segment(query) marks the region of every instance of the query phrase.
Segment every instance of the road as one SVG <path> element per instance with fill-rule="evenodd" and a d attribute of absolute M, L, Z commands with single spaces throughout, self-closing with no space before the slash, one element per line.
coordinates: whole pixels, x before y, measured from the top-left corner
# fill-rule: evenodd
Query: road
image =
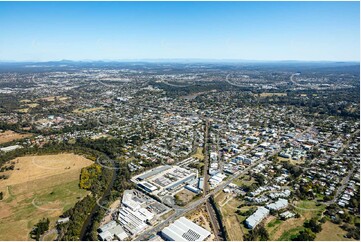
<path fill-rule="evenodd" d="M 294 76 L 300 75 L 298 74 L 300 73 L 295 73 L 291 75 L 290 78 L 290 83 L 291 81 L 294 85 L 298 86 L 299 84 L 293 80 Z"/>
<path fill-rule="evenodd" d="M 229 76 L 232 74 L 227 74 L 226 79 L 225 81 L 229 84 L 233 86 L 240 87 L 245 87 L 242 85 L 235 84 L 229 81 Z"/>
<path fill-rule="evenodd" d="M 332 204 L 336 202 L 341 192 L 343 192 L 345 189 L 354 171 L 354 169 L 353 169 L 349 171 L 347 176 L 343 178 L 343 179 L 340 186 L 338 188 L 334 197 L 331 201 L 325 203 L 328 205 Z"/>
<path fill-rule="evenodd" d="M 57 235 L 58 232 L 56 228 L 46 231 L 42 236 L 41 234 L 40 241 L 44 241 L 44 238 L 49 235 L 52 234 L 56 233 Z"/>

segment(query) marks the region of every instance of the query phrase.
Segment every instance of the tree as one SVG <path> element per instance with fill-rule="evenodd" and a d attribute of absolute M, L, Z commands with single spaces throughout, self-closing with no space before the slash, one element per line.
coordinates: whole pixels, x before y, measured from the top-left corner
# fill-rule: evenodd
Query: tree
<path fill-rule="evenodd" d="M 269 235 L 267 231 L 264 227 L 263 225 L 259 227 L 258 230 L 259 237 L 261 241 L 268 241 L 269 239 Z"/>
<path fill-rule="evenodd" d="M 295 241 L 315 241 L 313 240 L 317 237 L 316 236 L 310 229 L 306 228 L 306 229 L 301 231 L 296 237 L 291 240 Z"/>
<path fill-rule="evenodd" d="M 40 240 L 40 236 L 46 232 L 49 228 L 49 226 L 50 222 L 48 218 L 43 218 L 38 222 L 30 233 L 31 237 L 36 240 L 38 241 Z"/>
<path fill-rule="evenodd" d="M 307 221 L 304 223 L 304 227 L 311 229 L 312 232 L 317 233 L 321 231 L 322 230 L 322 226 L 321 225 L 317 220 L 316 218 L 312 218 L 311 220 Z"/>

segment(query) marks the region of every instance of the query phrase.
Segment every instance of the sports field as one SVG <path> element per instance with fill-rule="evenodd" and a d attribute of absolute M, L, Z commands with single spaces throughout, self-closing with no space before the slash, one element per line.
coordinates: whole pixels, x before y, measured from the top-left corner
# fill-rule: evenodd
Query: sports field
<path fill-rule="evenodd" d="M 11 171 L 2 172 L 10 177 L 5 180 L 0 180 L 0 189 L 4 194 L 4 198 L 0 203 L 0 240 L 29 240 L 29 233 L 34 225 L 43 217 L 50 219 L 52 228 L 55 222 L 64 211 L 70 208 L 80 199 L 85 196 L 88 192 L 78 188 L 79 178 L 81 168 L 92 164 L 93 162 L 81 156 L 70 154 L 60 154 L 56 155 L 34 156 L 21 157 L 14 160 L 15 164 L 15 169 Z"/>

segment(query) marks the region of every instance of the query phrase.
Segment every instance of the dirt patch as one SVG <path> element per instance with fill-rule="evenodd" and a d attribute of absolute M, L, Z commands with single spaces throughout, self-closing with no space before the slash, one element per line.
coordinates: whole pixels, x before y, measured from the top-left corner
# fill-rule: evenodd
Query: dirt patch
<path fill-rule="evenodd" d="M 319 233 L 317 235 L 315 240 L 320 241 L 352 241 L 352 239 L 346 238 L 344 236 L 347 232 L 345 231 L 336 224 L 333 223 L 329 221 L 326 221 L 322 226 L 322 231 Z"/>
<path fill-rule="evenodd" d="M 272 227 L 268 227 L 266 224 L 266 227 L 268 230 L 270 236 L 270 240 L 277 240 L 286 232 L 292 229 L 302 226 L 305 220 L 305 218 L 291 218 L 276 225 Z"/>
<path fill-rule="evenodd" d="M 209 231 L 212 231 L 211 226 L 210 220 L 207 212 L 204 206 L 201 207 L 185 217 L 189 218 L 188 219 L 200 226 Z M 214 236 L 213 231 L 211 235 L 207 240 L 207 241 L 211 241 L 214 240 Z"/>
<path fill-rule="evenodd" d="M 186 204 L 192 200 L 196 195 L 196 194 L 186 189 L 184 189 L 182 190 L 175 195 L 180 202 L 184 204 Z"/>
<path fill-rule="evenodd" d="M 260 97 L 265 97 L 280 96 L 287 96 L 287 93 L 262 93 L 258 94 L 255 95 L 258 95 Z"/>
<path fill-rule="evenodd" d="M 227 216 L 225 220 L 225 224 L 229 238 L 232 241 L 242 241 L 243 239 L 244 234 L 241 224 L 236 215 L 229 215 L 231 216 Z"/>
<path fill-rule="evenodd" d="M 6 130 L 8 131 L 2 132 L 0 134 L 0 144 L 9 142 L 20 139 L 32 136 L 32 134 L 21 134 L 10 130 Z"/>
<path fill-rule="evenodd" d="M 72 112 L 79 114 L 84 113 L 96 112 L 97 111 L 104 110 L 104 108 L 102 107 L 96 107 L 94 108 L 90 108 L 80 109 L 76 109 Z"/>

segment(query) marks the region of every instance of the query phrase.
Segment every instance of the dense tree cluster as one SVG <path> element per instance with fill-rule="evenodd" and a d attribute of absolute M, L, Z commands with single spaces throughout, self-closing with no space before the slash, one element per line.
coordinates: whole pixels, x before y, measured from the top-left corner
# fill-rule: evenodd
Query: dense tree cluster
<path fill-rule="evenodd" d="M 43 218 L 35 225 L 33 229 L 30 233 L 31 238 L 32 238 L 38 241 L 40 240 L 40 236 L 44 234 L 49 228 L 49 226 L 50 222 L 48 218 Z"/>
<path fill-rule="evenodd" d="M 265 241 L 269 240 L 269 235 L 263 224 L 261 224 L 259 225 L 244 236 L 244 240 L 249 241 Z"/>
<path fill-rule="evenodd" d="M 82 168 L 80 178 L 79 187 L 83 189 L 89 190 L 91 188 L 92 184 L 98 180 L 99 180 L 99 175 L 100 177 L 102 171 L 102 167 L 98 164 L 92 164 L 92 165 Z"/>
<path fill-rule="evenodd" d="M 84 222 L 88 217 L 88 215 L 96 205 L 96 200 L 94 196 L 88 195 L 83 199 L 77 202 L 74 207 L 66 211 L 62 216 L 63 217 L 69 217 L 70 221 L 68 223 L 60 224 L 58 225 L 59 235 L 59 240 L 80 240 L 79 236 L 83 227 Z"/>
<path fill-rule="evenodd" d="M 315 233 L 314 233 L 309 229 L 307 228 L 305 229 L 301 231 L 300 231 L 298 235 L 291 240 L 295 241 L 314 241 L 316 237 Z"/>

